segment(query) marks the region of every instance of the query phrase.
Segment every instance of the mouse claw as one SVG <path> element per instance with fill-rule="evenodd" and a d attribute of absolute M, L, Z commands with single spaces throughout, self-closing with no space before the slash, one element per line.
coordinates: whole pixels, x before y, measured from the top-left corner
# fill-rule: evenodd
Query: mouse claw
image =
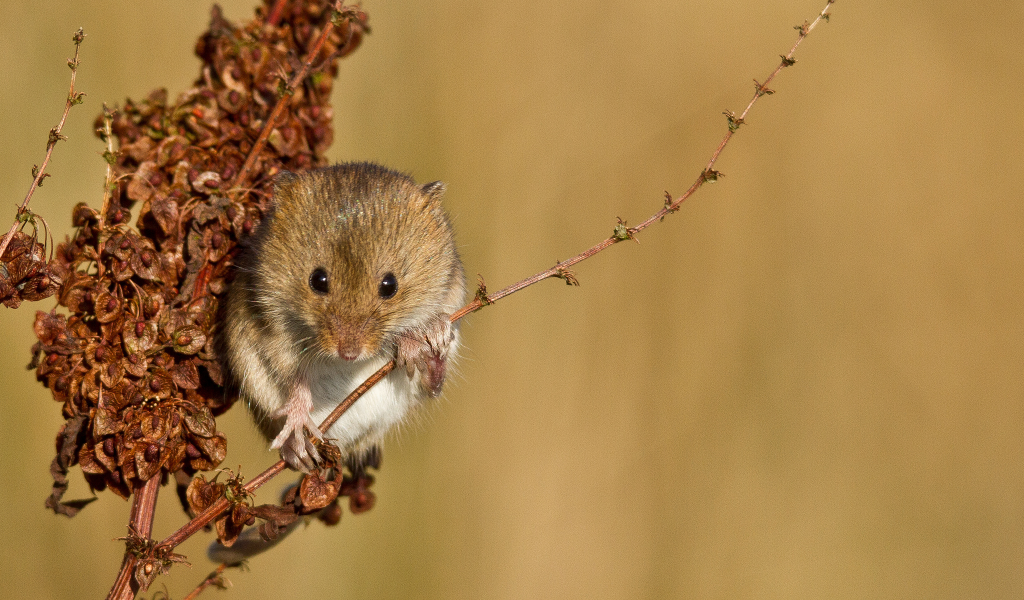
<path fill-rule="evenodd" d="M 438 395 L 442 388 L 446 373 L 447 358 L 455 339 L 455 330 L 447 315 L 439 315 L 422 329 L 410 331 L 401 337 L 398 346 L 398 366 L 403 366 L 411 380 L 419 373 L 419 382 L 431 397 Z"/>
<path fill-rule="evenodd" d="M 280 449 L 282 457 L 291 467 L 303 472 L 308 472 L 320 462 L 321 458 L 315 446 L 307 437 L 310 432 L 317 440 L 323 440 L 323 435 L 309 413 L 313 403 L 307 386 L 297 386 L 292 395 L 283 407 L 271 414 L 274 419 L 285 418 L 280 431 L 271 444 L 270 449 Z"/>
<path fill-rule="evenodd" d="M 293 437 L 291 443 L 287 443 L 280 447 L 281 457 L 288 465 L 295 469 L 304 473 L 308 473 L 316 468 L 321 458 L 315 446 L 308 439 L 303 436 L 301 441 L 296 441 Z"/>

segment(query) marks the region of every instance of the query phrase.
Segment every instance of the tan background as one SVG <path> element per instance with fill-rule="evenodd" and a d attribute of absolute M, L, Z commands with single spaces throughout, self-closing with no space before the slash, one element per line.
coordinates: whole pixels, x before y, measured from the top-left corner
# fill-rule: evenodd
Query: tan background
<path fill-rule="evenodd" d="M 316 525 L 232 578 L 231 598 L 1021 598 L 1024 594 L 1024 337 L 1024 223 L 1021 94 L 1024 90 L 1024 8 L 1017 2 L 839 1 L 832 21 L 810 37 L 719 162 L 726 179 L 700 192 L 677 216 L 579 267 L 580 289 L 549 281 L 467 319 L 465 357 L 443 400 L 387 448 L 376 510 L 328 530 Z M 342 67 L 336 93 L 336 159 L 376 159 L 426 180 L 444 179 L 469 274 L 483 273 L 493 290 L 576 253 L 609 233 L 617 215 L 636 223 L 659 207 L 664 189 L 679 194 L 692 182 L 725 131 L 724 109 L 740 109 L 796 35 L 792 27 L 822 8 L 823 0 L 499 2 L 365 0 L 375 32 Z M 99 201 L 104 166 L 90 128 L 102 101 L 117 102 L 163 84 L 176 94 L 195 76 L 194 40 L 207 21 L 208 0 L 176 2 L 5 0 L 0 21 L 1 209 L 12 215 L 66 95 L 71 33 L 81 24 L 88 34 L 79 81 L 88 103 L 74 111 L 47 182 L 31 204 L 64 235 L 74 201 Z M 46 303 L 1 312 L 3 391 L 0 427 L 0 578 L 7 597 L 95 598 L 105 594 L 118 565 L 128 505 L 108 493 L 73 521 L 43 511 L 59 408 L 27 370 L 31 318 Z M 231 440 L 227 461 L 250 476 L 271 462 L 241 410 L 219 421 Z M 159 581 L 179 599 L 208 571 L 204 538 L 183 547 L 195 564 Z M 167 494 L 156 531 L 163 536 L 182 520 Z M 250 1 L 229 0 L 224 9 L 235 20 L 250 14 Z M 72 497 L 87 494 L 77 473 Z"/>

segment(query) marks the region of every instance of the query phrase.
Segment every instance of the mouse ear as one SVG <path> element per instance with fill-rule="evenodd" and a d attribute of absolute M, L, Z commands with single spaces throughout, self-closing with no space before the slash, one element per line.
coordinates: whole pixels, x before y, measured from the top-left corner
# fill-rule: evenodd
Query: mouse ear
<path fill-rule="evenodd" d="M 286 193 L 285 190 L 295 184 L 300 179 L 297 174 L 287 171 L 281 171 L 273 177 L 273 194 L 270 200 L 271 206 L 277 206 L 282 193 Z"/>
<path fill-rule="evenodd" d="M 433 181 L 435 182 L 428 183 L 422 186 L 421 191 L 427 196 L 431 202 L 439 203 L 446 190 L 446 185 L 441 181 Z"/>
<path fill-rule="evenodd" d="M 286 185 L 294 181 L 298 177 L 296 174 L 289 171 L 281 171 L 275 175 L 273 180 L 275 187 L 278 186 Z"/>

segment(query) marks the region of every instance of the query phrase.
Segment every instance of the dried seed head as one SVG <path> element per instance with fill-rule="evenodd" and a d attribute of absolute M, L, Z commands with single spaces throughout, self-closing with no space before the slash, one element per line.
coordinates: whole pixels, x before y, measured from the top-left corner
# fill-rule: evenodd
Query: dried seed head
<path fill-rule="evenodd" d="M 33 327 L 38 339 L 33 363 L 37 378 L 50 388 L 67 420 L 58 439 L 59 471 L 80 460 L 90 486 L 126 497 L 139 481 L 175 470 L 215 469 L 226 454 L 226 438 L 217 431 L 214 416 L 230 406 L 231 398 L 213 386 L 200 386 L 203 371 L 215 384 L 225 381 L 212 339 L 219 296 L 224 295 L 238 239 L 253 234 L 267 207 L 274 173 L 327 164 L 323 153 L 333 136 L 329 105 L 333 68 L 319 69 L 304 86 L 297 86 L 272 127 L 278 134 L 252 158 L 256 169 L 242 170 L 274 107 L 282 67 L 293 72 L 297 57 L 305 57 L 334 11 L 320 0 L 295 0 L 279 25 L 232 26 L 216 13 L 210 29 L 197 46 L 206 76 L 172 102 L 164 89 L 101 116 L 97 124 L 116 146 L 105 155 L 113 175 L 105 189 L 105 215 L 81 203 L 71 212 L 76 233 L 56 247 L 53 260 L 47 263 L 48 246 L 19 231 L 0 259 L 0 300 L 9 306 L 54 294 L 69 314 L 38 313 Z M 313 61 L 346 53 L 357 45 L 367 18 L 360 12 L 355 21 L 339 23 Z M 54 495 L 47 502 L 56 510 L 71 510 L 60 503 L 61 486 L 55 481 Z M 238 509 L 234 525 L 253 522 L 253 515 Z M 138 210 L 138 220 L 130 226 L 131 210 Z"/>

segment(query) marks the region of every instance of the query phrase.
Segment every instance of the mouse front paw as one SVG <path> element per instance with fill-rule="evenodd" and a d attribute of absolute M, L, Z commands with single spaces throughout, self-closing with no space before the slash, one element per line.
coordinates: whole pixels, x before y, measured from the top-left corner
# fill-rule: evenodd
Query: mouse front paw
<path fill-rule="evenodd" d="M 430 396 L 437 396 L 440 392 L 444 382 L 448 357 L 454 346 L 456 330 L 449 319 L 449 315 L 439 315 L 422 328 L 407 331 L 402 335 L 398 344 L 397 367 L 404 367 L 411 380 L 419 373 L 419 382 Z"/>
<path fill-rule="evenodd" d="M 310 433 L 320 440 L 324 437 L 309 413 L 312 408 L 312 399 L 308 386 L 301 385 L 296 387 L 286 404 L 271 415 L 275 419 L 284 419 L 281 429 L 271 444 L 271 449 L 280 449 L 282 458 L 294 469 L 307 473 L 314 469 L 321 459 L 318 451 L 309 438 Z"/>

